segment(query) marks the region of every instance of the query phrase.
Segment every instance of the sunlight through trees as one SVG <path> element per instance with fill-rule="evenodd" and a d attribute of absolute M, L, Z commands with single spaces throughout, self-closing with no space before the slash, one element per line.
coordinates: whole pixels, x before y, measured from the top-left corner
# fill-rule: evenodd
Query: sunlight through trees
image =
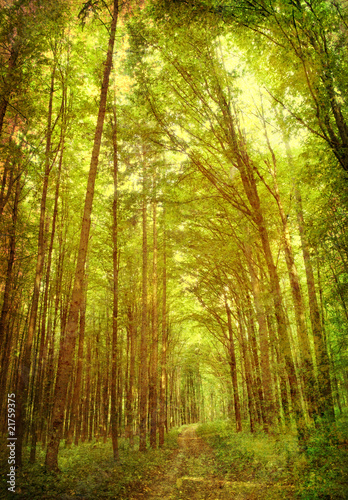
<path fill-rule="evenodd" d="M 219 0 L 78 1 L 0 0 L 0 237 L 0 359 L 1 415 L 7 415 L 8 394 L 15 393 L 16 466 L 36 462 L 39 442 L 45 451 L 47 470 L 59 471 L 59 450 L 88 442 L 112 439 L 113 459 L 119 464 L 120 440 L 126 440 L 130 449 L 163 448 L 169 430 L 190 423 L 228 420 L 236 433 L 296 434 L 300 450 L 305 454 L 313 435 L 346 415 L 348 400 L 347 353 L 348 305 L 348 161 L 347 54 L 348 6 L 342 0 L 277 0 L 224 2 Z M 7 439 L 8 428 L 5 416 L 1 421 L 2 436 Z"/>

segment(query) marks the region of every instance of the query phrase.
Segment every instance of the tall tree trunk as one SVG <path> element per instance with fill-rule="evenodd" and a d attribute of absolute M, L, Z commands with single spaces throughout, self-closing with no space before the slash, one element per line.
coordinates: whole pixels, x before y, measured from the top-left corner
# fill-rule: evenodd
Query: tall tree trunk
<path fill-rule="evenodd" d="M 73 392 L 72 402 L 71 417 L 68 430 L 66 441 L 67 446 L 71 445 L 72 441 L 73 441 L 74 429 L 76 425 L 78 416 L 78 410 L 80 405 L 81 385 L 82 380 L 83 358 L 84 343 L 85 329 L 86 315 L 87 291 L 87 282 L 85 279 L 84 286 L 83 299 L 81 305 L 79 321 L 79 338 L 77 358 L 77 366 L 76 377 Z M 76 437 L 75 444 L 78 442 L 78 437 Z"/>
<path fill-rule="evenodd" d="M 99 319 L 98 331 L 96 339 L 96 360 L 95 358 L 96 366 L 96 381 L 95 402 L 94 425 L 94 436 L 97 442 L 101 434 L 101 417 L 100 419 L 101 411 L 101 390 L 102 386 L 101 365 L 100 338 L 101 327 L 100 322 L 100 317 Z"/>
<path fill-rule="evenodd" d="M 268 314 L 266 317 L 269 334 L 270 342 L 273 347 L 273 365 L 275 372 L 276 379 L 279 378 L 279 405 L 283 411 L 285 427 L 289 428 L 291 423 L 290 418 L 289 404 L 286 381 L 286 370 L 284 364 L 283 358 L 281 356 L 278 339 L 276 338 L 276 334 L 271 317 Z M 280 421 L 280 412 L 278 415 L 278 421 Z"/>
<path fill-rule="evenodd" d="M 242 424 L 240 403 L 238 386 L 237 373 L 237 369 L 233 333 L 231 315 L 231 311 L 229 306 L 227 302 L 227 298 L 225 296 L 225 307 L 227 316 L 228 324 L 228 337 L 229 357 L 229 361 L 233 388 L 234 404 L 236 424 L 236 431 L 241 433 L 242 429 Z"/>
<path fill-rule="evenodd" d="M 129 372 L 129 377 L 127 391 L 126 409 L 127 427 L 127 434 L 129 439 L 130 447 L 134 447 L 134 434 L 133 430 L 134 408 L 134 396 L 135 374 L 135 332 L 134 317 L 133 304 L 128 304 L 127 317 L 128 315 L 128 327 L 130 347 Z"/>
<path fill-rule="evenodd" d="M 263 399 L 264 429 L 267 433 L 272 426 L 273 422 L 273 417 L 274 403 L 272 391 L 272 378 L 270 366 L 269 347 L 269 341 L 267 329 L 267 322 L 262 305 L 260 294 L 259 280 L 256 274 L 252 258 L 251 249 L 249 245 L 245 245 L 244 251 L 247 261 L 251 281 L 254 303 L 258 325 L 259 327 L 261 363 L 261 375 L 263 392 L 264 396 Z"/>
<path fill-rule="evenodd" d="M 248 292 L 246 294 L 247 307 L 245 313 L 246 328 L 248 332 L 248 337 L 250 340 L 249 346 L 250 350 L 253 386 L 255 404 L 258 423 L 264 427 L 265 419 L 265 415 L 263 401 L 263 393 L 261 381 L 261 373 L 258 352 L 258 346 L 256 336 L 255 326 L 250 296 Z"/>
<path fill-rule="evenodd" d="M 86 341 L 87 353 L 86 361 L 85 366 L 85 381 L 83 393 L 83 408 L 82 412 L 83 416 L 82 421 L 83 421 L 82 428 L 82 434 L 81 441 L 84 442 L 88 439 L 89 419 L 90 410 L 91 390 L 90 373 L 91 375 L 91 343 L 89 338 L 87 337 Z"/>
<path fill-rule="evenodd" d="M 53 320 L 50 332 L 47 336 L 47 343 L 48 357 L 45 376 L 45 381 L 42 388 L 44 431 L 44 435 L 43 444 L 46 444 L 46 441 L 49 429 L 51 417 L 51 411 L 53 398 L 55 367 L 55 342 L 56 332 L 59 316 L 59 308 L 61 308 L 62 300 L 63 263 L 64 265 L 65 250 L 63 241 L 65 240 L 62 229 L 57 233 L 58 239 L 58 262 L 56 274 L 55 287 L 54 286 L 55 293 L 53 317 Z"/>
<path fill-rule="evenodd" d="M 139 426 L 139 451 L 146 451 L 147 408 L 148 378 L 147 355 L 147 343 L 148 339 L 147 326 L 147 308 L 148 310 L 147 297 L 148 252 L 147 245 L 147 203 L 146 199 L 147 195 L 147 189 L 145 159 L 143 154 L 143 189 L 142 212 L 142 235 L 143 239 L 142 244 L 142 313 L 141 330 L 140 353 L 140 382 L 139 413 L 140 417 Z"/>
<path fill-rule="evenodd" d="M 114 188 L 113 211 L 113 227 L 112 231 L 113 249 L 113 307 L 112 336 L 111 380 L 111 428 L 114 460 L 119 461 L 118 438 L 118 433 L 117 396 L 118 392 L 117 389 L 118 357 L 118 304 L 119 300 L 118 295 L 118 252 L 119 254 L 118 245 L 118 166 L 117 133 L 117 122 L 116 107 L 114 104 L 113 109 L 112 138 L 113 148 L 113 180 Z"/>
<path fill-rule="evenodd" d="M 109 425 L 108 421 L 109 413 L 110 387 L 111 370 L 110 369 L 110 348 L 111 342 L 109 330 L 109 311 L 108 296 L 108 292 L 106 292 L 106 344 L 105 361 L 106 365 L 104 370 L 103 395 L 102 407 L 104 424 L 104 438 L 103 440 L 106 444 L 109 433 Z"/>
<path fill-rule="evenodd" d="M 63 427 L 65 403 L 67 388 L 67 382 L 72 374 L 73 357 L 78 325 L 78 314 L 81 306 L 84 274 L 87 254 L 90 225 L 94 193 L 95 182 L 97 171 L 106 106 L 109 78 L 112 66 L 113 53 L 118 15 L 118 0 L 114 0 L 113 5 L 114 7 L 107 54 L 100 97 L 100 102 L 88 180 L 81 231 L 74 283 L 68 321 L 64 343 L 60 351 L 59 356 L 54 399 L 51 435 L 46 454 L 46 465 L 49 470 L 58 470 L 58 451 Z"/>
<path fill-rule="evenodd" d="M 157 293 L 157 211 L 157 202 L 155 198 L 153 201 L 153 259 L 152 306 L 152 343 L 151 354 L 150 373 L 149 396 L 150 426 L 150 445 L 154 450 L 157 446 L 157 386 L 158 354 L 158 316 Z M 156 174 L 154 174 L 154 198 L 156 195 Z"/>
<path fill-rule="evenodd" d="M 248 410 L 250 426 L 250 431 L 252 434 L 255 430 L 254 411 L 254 403 L 252 383 L 252 376 L 251 365 L 249 357 L 249 353 L 246 344 L 246 338 L 244 325 L 244 321 L 242 315 L 241 305 L 238 300 L 236 302 L 239 327 L 240 339 L 240 343 L 242 352 L 242 356 L 244 368 L 245 378 L 247 393 Z"/>
<path fill-rule="evenodd" d="M 122 363 L 123 351 L 123 337 L 119 336 L 118 356 L 117 377 L 117 411 L 118 425 L 118 429 L 119 435 L 124 426 L 124 422 L 123 401 L 123 394 L 124 388 L 123 377 L 124 371 Z"/>
<path fill-rule="evenodd" d="M 167 375 L 167 299 L 167 280 L 166 257 L 166 239 L 165 216 L 164 212 L 164 222 L 163 245 L 163 265 L 162 288 L 162 335 L 161 358 L 161 372 L 159 406 L 159 447 L 164 447 L 164 436 L 166 424 L 166 397 Z"/>

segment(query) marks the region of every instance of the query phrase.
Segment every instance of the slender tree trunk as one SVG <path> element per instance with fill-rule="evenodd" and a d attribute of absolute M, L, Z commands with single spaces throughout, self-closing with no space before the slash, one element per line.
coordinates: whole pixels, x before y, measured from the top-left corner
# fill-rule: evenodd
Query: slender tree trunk
<path fill-rule="evenodd" d="M 243 320 L 241 310 L 241 305 L 236 302 L 238 318 L 240 337 L 240 341 L 242 352 L 243 363 L 244 367 L 245 379 L 247 392 L 248 410 L 250 426 L 250 431 L 252 434 L 255 430 L 254 413 L 254 403 L 252 385 L 252 378 L 251 367 L 248 350 L 246 344 L 246 339 Z"/>
<path fill-rule="evenodd" d="M 87 252 L 95 183 L 97 171 L 106 106 L 109 78 L 111 70 L 118 14 L 118 0 L 114 0 L 113 4 L 114 8 L 107 54 L 100 97 L 100 102 L 91 161 L 86 194 L 76 269 L 68 322 L 64 344 L 59 354 L 52 422 L 52 430 L 46 456 L 46 465 L 49 470 L 58 470 L 58 451 L 63 427 L 67 382 L 72 374 L 73 356 L 77 333 L 78 317 L 82 299 L 83 282 Z"/>
<path fill-rule="evenodd" d="M 267 433 L 273 424 L 273 417 L 274 403 L 272 391 L 272 378 L 270 366 L 269 347 L 269 341 L 267 329 L 267 322 L 262 305 L 260 294 L 259 280 L 256 274 L 252 258 L 251 248 L 247 245 L 245 247 L 245 255 L 247 259 L 253 294 L 254 303 L 259 329 L 260 343 L 261 373 L 263 393 L 264 394 L 263 401 L 264 425 L 264 429 Z"/>
<path fill-rule="evenodd" d="M 283 358 L 281 356 L 278 339 L 277 340 L 275 330 L 273 327 L 271 316 L 267 315 L 267 322 L 270 340 L 271 344 L 273 347 L 274 368 L 279 379 L 279 383 L 280 397 L 279 403 L 283 411 L 285 426 L 287 428 L 289 428 L 291 423 L 290 418 L 290 413 L 288 396 L 286 382 L 286 368 L 284 364 Z"/>
<path fill-rule="evenodd" d="M 147 352 L 147 329 L 147 274 L 148 260 L 147 237 L 147 205 L 146 198 L 147 194 L 146 185 L 146 175 L 145 158 L 143 154 L 143 190 L 142 213 L 142 234 L 143 238 L 142 247 L 142 255 L 143 259 L 142 268 L 142 312 L 141 331 L 140 354 L 140 387 L 139 410 L 140 419 L 139 432 L 139 451 L 146 451 L 146 438 L 147 416 L 147 403 L 148 381 Z"/>
<path fill-rule="evenodd" d="M 128 309 L 127 313 L 128 319 L 128 327 L 130 348 L 129 369 L 129 377 L 127 391 L 126 409 L 127 427 L 127 435 L 129 439 L 130 446 L 133 447 L 134 445 L 133 418 L 134 420 L 134 395 L 135 373 L 135 334 L 134 315 L 133 308 L 132 304 L 128 304 Z"/>
<path fill-rule="evenodd" d="M 163 243 L 163 266 L 162 289 L 162 335 L 161 358 L 161 374 L 160 387 L 159 430 L 159 447 L 164 447 L 164 436 L 166 424 L 166 397 L 167 375 L 167 366 L 166 368 L 167 360 L 167 280 L 166 257 L 166 230 L 164 226 Z M 164 215 L 164 225 L 165 223 L 165 213 Z"/>
<path fill-rule="evenodd" d="M 112 232 L 113 246 L 113 301 L 112 342 L 111 377 L 111 428 L 114 460 L 119 461 L 118 438 L 118 432 L 117 397 L 118 393 L 117 388 L 118 358 L 118 304 L 119 300 L 118 295 L 118 255 L 119 251 L 118 246 L 118 166 L 117 133 L 117 123 L 116 108 L 114 104 L 113 109 L 112 138 L 113 146 L 113 178 L 114 188 L 113 211 L 113 228 Z"/>
<path fill-rule="evenodd" d="M 158 254 L 157 245 L 157 203 L 155 198 L 153 204 L 153 265 L 152 302 L 152 342 L 150 372 L 149 397 L 150 425 L 150 445 L 154 450 L 157 446 L 157 387 L 158 355 L 158 317 L 157 294 L 157 252 Z M 155 186 L 156 178 L 154 174 L 154 192 L 155 190 Z M 156 196 L 155 191 L 153 196 Z"/>
<path fill-rule="evenodd" d="M 92 361 L 90 364 L 91 375 L 90 378 L 90 386 L 88 408 L 89 408 L 88 415 L 87 436 L 87 440 L 90 444 L 93 438 L 93 425 L 94 421 L 95 401 L 95 389 L 97 381 L 95 371 L 94 364 Z M 91 349 L 91 354 L 94 359 L 94 353 L 93 344 L 95 340 L 93 337 Z"/>
<path fill-rule="evenodd" d="M 233 333 L 231 316 L 231 312 L 225 296 L 225 307 L 227 316 L 228 324 L 228 335 L 229 357 L 229 362 L 230 366 L 232 383 L 233 387 L 234 404 L 236 423 L 236 431 L 241 433 L 242 429 L 242 424 L 240 403 L 238 386 L 237 375 L 237 369 L 235 351 Z"/>
<path fill-rule="evenodd" d="M 51 411 L 53 400 L 55 365 L 55 342 L 56 332 L 59 316 L 59 309 L 61 308 L 62 300 L 62 292 L 63 270 L 65 251 L 63 242 L 64 236 L 62 230 L 57 233 L 58 239 L 58 261 L 55 284 L 55 293 L 53 319 L 53 323 L 50 332 L 48 332 L 47 341 L 48 357 L 46 369 L 45 380 L 42 392 L 44 396 L 43 401 L 44 438 L 43 443 L 45 445 L 50 425 L 51 415 Z"/>
<path fill-rule="evenodd" d="M 261 373 L 258 352 L 258 346 L 256 336 L 254 319 L 250 296 L 247 291 L 246 295 L 247 307 L 245 316 L 246 326 L 249 335 L 248 336 L 250 340 L 249 347 L 250 351 L 252 374 L 252 381 L 256 411 L 258 422 L 265 430 L 265 424 L 264 399 L 261 380 Z"/>
<path fill-rule="evenodd" d="M 99 319 L 98 331 L 96 341 L 97 339 L 96 346 L 96 380 L 95 401 L 94 424 L 94 436 L 97 442 L 101 434 L 101 417 L 100 419 L 101 411 L 101 389 L 102 385 L 101 366 L 100 336 L 101 328 L 100 321 Z"/>
<path fill-rule="evenodd" d="M 108 309 L 109 309 L 107 297 L 106 298 L 106 318 L 107 323 L 106 330 L 106 349 L 105 358 L 106 366 L 104 372 L 103 395 L 103 400 L 102 405 L 103 409 L 104 429 L 104 443 L 107 443 L 108 431 L 109 431 L 108 424 L 109 409 L 110 389 L 110 380 L 111 376 L 110 363 L 110 346 L 109 321 L 109 316 Z"/>
<path fill-rule="evenodd" d="M 91 394 L 91 383 L 90 379 L 91 367 L 91 343 L 89 338 L 87 336 L 86 342 L 87 346 L 87 354 L 85 366 L 85 381 L 83 395 L 83 415 L 82 436 L 81 441 L 84 442 L 88 439 L 89 421 L 90 410 Z"/>
<path fill-rule="evenodd" d="M 80 404 L 81 385 L 82 379 L 83 360 L 84 340 L 85 333 L 86 311 L 86 306 L 87 282 L 85 279 L 84 286 L 84 294 L 83 299 L 81 305 L 79 323 L 79 340 L 77 358 L 77 366 L 76 377 L 73 392 L 71 415 L 66 441 L 67 446 L 71 445 L 72 441 L 73 441 L 74 429 L 76 425 L 78 416 L 78 411 Z M 78 441 L 78 438 L 75 439 L 75 445 Z"/>
<path fill-rule="evenodd" d="M 117 381 L 117 408 L 118 428 L 119 436 L 124 426 L 124 420 L 123 403 L 124 381 L 124 375 L 123 377 L 124 371 L 122 362 L 123 354 L 123 338 L 119 336 L 118 358 Z"/>

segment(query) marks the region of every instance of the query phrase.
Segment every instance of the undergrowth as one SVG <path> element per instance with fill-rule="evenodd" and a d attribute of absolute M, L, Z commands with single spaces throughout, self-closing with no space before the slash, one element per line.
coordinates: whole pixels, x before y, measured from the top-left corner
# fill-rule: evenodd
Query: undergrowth
<path fill-rule="evenodd" d="M 273 485 L 277 484 L 293 486 L 295 497 L 302 500 L 328 499 L 337 500 L 343 500 L 348 498 L 348 457 L 347 442 L 348 432 L 346 420 L 330 426 L 323 425 L 318 429 L 313 431 L 309 439 L 306 452 L 301 453 L 298 447 L 296 436 L 292 434 L 267 435 L 262 432 L 254 433 L 246 432 L 236 433 L 230 422 L 223 421 L 203 424 L 198 427 L 197 433 L 214 449 L 216 474 L 223 475 L 226 480 L 237 481 L 255 481 L 265 484 Z"/>
<path fill-rule="evenodd" d="M 68 449 L 62 445 L 59 454 L 59 465 L 61 473 L 57 475 L 46 471 L 44 465 L 45 453 L 39 446 L 37 452 L 37 460 L 35 464 L 29 464 L 24 454 L 24 469 L 16 475 L 16 495 L 7 491 L 6 476 L 6 464 L 4 464 L 5 474 L 2 474 L 2 481 L 0 491 L 0 498 L 37 499 L 49 500 L 58 499 L 62 500 L 75 499 L 128 499 L 130 491 L 140 491 L 156 470 L 161 467 L 177 444 L 178 430 L 172 430 L 167 435 L 164 449 L 158 450 L 149 449 L 147 452 L 143 453 L 130 449 L 126 440 L 120 439 L 120 460 L 118 464 L 113 460 L 111 440 L 106 443 L 99 442 L 83 443 Z"/>

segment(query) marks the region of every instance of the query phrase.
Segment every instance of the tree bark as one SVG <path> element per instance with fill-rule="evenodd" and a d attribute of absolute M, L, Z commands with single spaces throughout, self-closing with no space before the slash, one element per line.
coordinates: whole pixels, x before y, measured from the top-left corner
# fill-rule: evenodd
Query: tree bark
<path fill-rule="evenodd" d="M 265 316 L 260 295 L 259 279 L 256 274 L 252 258 L 251 249 L 249 245 L 244 245 L 244 251 L 248 265 L 252 288 L 254 303 L 259 330 L 260 341 L 261 375 L 263 392 L 264 396 L 263 399 L 264 429 L 266 433 L 273 426 L 273 418 L 274 402 L 272 390 L 272 376 L 270 367 L 269 342 L 267 327 L 267 320 Z"/>
<path fill-rule="evenodd" d="M 152 341 L 150 371 L 149 398 L 150 424 L 150 445 L 154 450 L 157 446 L 157 381 L 158 359 L 158 321 L 157 288 L 157 255 L 158 251 L 157 246 L 157 202 L 155 198 L 153 201 L 153 257 L 152 308 Z M 156 176 L 154 173 L 154 198 L 156 195 L 156 185 Z"/>
<path fill-rule="evenodd" d="M 143 239 L 142 244 L 142 312 L 141 331 L 140 354 L 140 386 L 139 409 L 140 420 L 139 423 L 139 451 L 146 451 L 147 407 L 148 377 L 147 356 L 147 343 L 148 339 L 147 326 L 147 311 L 148 307 L 147 300 L 147 272 L 148 262 L 147 235 L 147 205 L 146 198 L 147 194 L 146 185 L 146 175 L 145 158 L 143 154 L 143 189 L 142 212 L 142 235 Z"/>
<path fill-rule="evenodd" d="M 129 439 L 130 447 L 134 447 L 134 434 L 133 430 L 134 408 L 134 395 L 135 373 L 135 332 L 134 317 L 133 304 L 128 304 L 127 310 L 128 324 L 127 328 L 129 337 L 130 348 L 129 365 L 129 376 L 127 388 L 126 411 L 126 423 L 127 421 L 126 435 Z"/>
<path fill-rule="evenodd" d="M 254 404 L 252 382 L 251 364 L 250 362 L 248 350 L 246 344 L 246 338 L 243 318 L 242 315 L 241 306 L 238 299 L 236 302 L 236 306 L 238 318 L 240 338 L 240 343 L 241 347 L 245 378 L 247 393 L 247 404 L 249 417 L 250 427 L 250 431 L 252 434 L 255 430 L 254 411 Z"/>
<path fill-rule="evenodd" d="M 242 424 L 240 403 L 238 385 L 236 360 L 232 324 L 231 315 L 231 311 L 227 302 L 227 298 L 225 296 L 225 307 L 227 316 L 228 324 L 228 338 L 229 356 L 229 360 L 233 390 L 234 401 L 234 405 L 236 424 L 236 432 L 242 432 Z"/>
<path fill-rule="evenodd" d="M 118 305 L 119 301 L 118 280 L 118 271 L 119 267 L 118 256 L 119 251 L 118 246 L 118 160 L 117 137 L 117 122 L 116 107 L 114 104 L 113 109 L 112 138 L 113 148 L 113 182 L 114 186 L 113 213 L 113 227 L 112 231 L 113 249 L 113 301 L 112 342 L 111 377 L 111 426 L 113 450 L 113 454 L 114 460 L 119 461 L 118 438 L 118 424 L 117 405 L 118 393 L 117 389 L 118 355 Z"/>
<path fill-rule="evenodd" d="M 85 279 L 84 286 L 83 299 L 81 305 L 79 321 L 79 338 L 77 358 L 77 364 L 76 377 L 74 385 L 72 401 L 71 417 L 68 430 L 66 441 L 66 445 L 69 446 L 73 441 L 74 431 L 77 421 L 80 402 L 83 362 L 84 341 L 85 333 L 86 309 L 87 297 L 86 299 L 87 289 L 87 282 Z M 75 445 L 78 441 L 78 438 L 76 436 Z"/>
<path fill-rule="evenodd" d="M 161 372 L 160 389 L 159 406 L 160 404 L 159 413 L 159 447 L 164 447 L 164 436 L 166 424 L 166 397 L 167 375 L 167 324 L 167 280 L 166 257 L 166 229 L 164 226 L 163 241 L 163 265 L 162 288 L 162 335 L 161 358 Z M 164 215 L 164 225 L 165 223 L 165 213 Z"/>
<path fill-rule="evenodd" d="M 87 337 L 86 341 L 87 353 L 85 365 L 85 380 L 83 393 L 83 397 L 82 422 L 83 420 L 82 428 L 82 432 L 81 441 L 84 442 L 88 440 L 89 422 L 90 409 L 91 393 L 91 382 L 90 378 L 91 368 L 91 343 L 89 338 Z"/>

